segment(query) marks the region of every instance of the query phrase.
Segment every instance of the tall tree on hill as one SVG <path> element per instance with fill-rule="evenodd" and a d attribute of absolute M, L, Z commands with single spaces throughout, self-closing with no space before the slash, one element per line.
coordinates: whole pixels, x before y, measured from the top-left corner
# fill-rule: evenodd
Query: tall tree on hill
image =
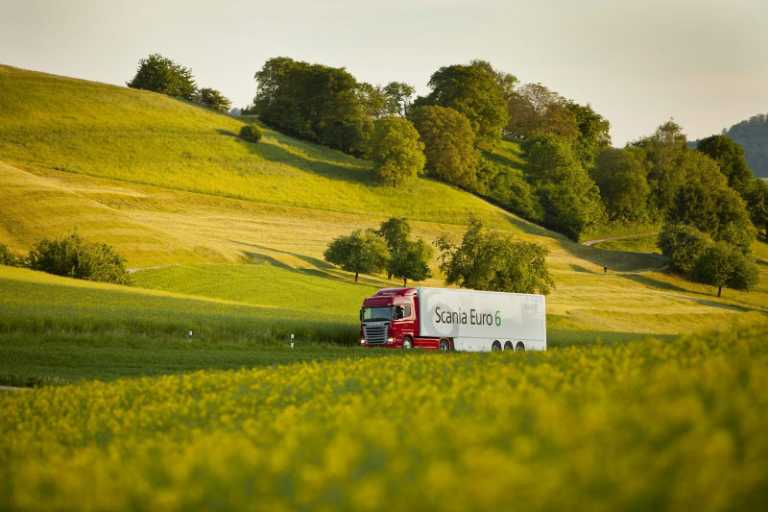
<path fill-rule="evenodd" d="M 649 204 L 649 212 L 656 218 L 662 218 L 671 207 L 678 189 L 685 182 L 686 174 L 684 167 L 684 161 L 688 150 L 686 138 L 680 126 L 673 121 L 669 121 L 659 127 L 654 134 L 635 142 L 632 146 L 640 148 L 644 151 L 648 169 L 648 182 L 650 187 Z"/>
<path fill-rule="evenodd" d="M 255 75 L 258 85 L 254 106 L 261 120 L 290 134 L 358 155 L 362 154 L 371 128 L 370 118 L 366 109 L 371 105 L 365 105 L 360 97 L 365 95 L 367 88 L 361 92 L 360 84 L 344 69 L 306 63 L 283 57 L 269 59 Z"/>
<path fill-rule="evenodd" d="M 221 112 L 228 112 L 231 106 L 231 102 L 218 90 L 210 88 L 201 88 L 196 96 L 196 101 L 206 107 Z"/>
<path fill-rule="evenodd" d="M 409 179 L 422 173 L 425 164 L 424 145 L 420 139 L 419 134 L 410 121 L 400 117 L 393 116 L 376 120 L 369 146 L 369 157 L 374 163 L 376 174 L 382 182 L 394 186 L 402 185 Z"/>
<path fill-rule="evenodd" d="M 355 283 L 359 278 L 359 273 L 374 273 L 383 270 L 387 263 L 387 246 L 374 230 L 363 231 L 358 230 L 347 236 L 342 236 L 335 239 L 330 243 L 324 254 L 326 261 L 339 265 L 344 270 L 355 273 Z"/>
<path fill-rule="evenodd" d="M 414 124 L 425 146 L 426 168 L 430 175 L 448 183 L 460 186 L 466 189 L 472 189 L 475 183 L 479 155 L 473 144 L 475 137 L 468 119 L 461 113 L 451 108 L 436 106 L 423 106 L 414 109 L 411 116 Z"/>
<path fill-rule="evenodd" d="M 596 167 L 593 172 L 593 176 L 600 190 L 600 194 L 606 206 L 606 212 L 610 220 L 627 221 L 632 222 L 644 219 L 647 214 L 647 202 L 650 191 L 647 180 L 647 172 L 642 152 L 632 148 L 622 149 L 615 149 L 611 148 L 603 151 L 598 158 Z"/>
<path fill-rule="evenodd" d="M 744 196 L 752 178 L 752 173 L 749 168 L 746 161 L 743 147 L 728 137 L 723 135 L 714 135 L 698 142 L 697 150 L 707 155 L 717 162 L 721 172 L 727 177 L 729 186 Z"/>
<path fill-rule="evenodd" d="M 386 99 L 388 115 L 399 115 L 403 117 L 408 116 L 415 92 L 415 88 L 407 83 L 399 82 L 391 82 L 382 89 Z"/>
<path fill-rule="evenodd" d="M 440 68 L 431 77 L 429 84 L 432 91 L 427 97 L 419 98 L 415 103 L 420 106 L 435 105 L 453 108 L 466 116 L 469 120 L 476 137 L 477 143 L 492 144 L 500 138 L 502 129 L 506 125 L 508 117 L 503 89 L 495 73 L 484 63 L 475 62 L 469 65 L 454 65 Z"/>
<path fill-rule="evenodd" d="M 604 118 L 593 110 L 590 105 L 580 105 L 571 101 L 566 104 L 567 110 L 571 113 L 574 119 L 578 130 L 578 134 L 573 144 L 574 150 L 585 169 L 592 169 L 600 152 L 609 147 L 611 143 L 610 132 L 610 122 Z"/>
<path fill-rule="evenodd" d="M 140 60 L 138 69 L 133 79 L 126 83 L 128 87 L 153 91 L 194 102 L 196 91 L 196 85 L 190 69 L 180 65 L 159 54 L 151 54 L 145 59 Z"/>
<path fill-rule="evenodd" d="M 602 220 L 604 212 L 598 187 L 581 165 L 568 143 L 551 135 L 535 138 L 526 143 L 525 148 L 528 158 L 527 177 L 536 191 L 544 212 L 544 224 L 549 227 L 566 235 L 577 241 L 584 230 Z"/>

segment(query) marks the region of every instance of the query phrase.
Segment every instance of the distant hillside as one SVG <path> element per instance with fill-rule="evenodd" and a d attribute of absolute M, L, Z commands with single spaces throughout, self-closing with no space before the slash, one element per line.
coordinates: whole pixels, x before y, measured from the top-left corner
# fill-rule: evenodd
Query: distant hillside
<path fill-rule="evenodd" d="M 744 147 L 746 159 L 750 167 L 756 176 L 764 177 L 768 177 L 768 114 L 759 114 L 747 120 L 738 123 L 723 131 L 723 133 Z M 696 140 L 692 145 L 699 144 Z"/>

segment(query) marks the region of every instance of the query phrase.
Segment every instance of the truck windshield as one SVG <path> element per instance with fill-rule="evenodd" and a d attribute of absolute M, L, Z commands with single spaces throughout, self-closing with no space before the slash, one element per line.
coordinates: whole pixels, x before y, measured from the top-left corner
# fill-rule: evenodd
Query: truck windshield
<path fill-rule="evenodd" d="M 392 307 L 372 307 L 370 308 L 363 308 L 361 312 L 361 318 L 363 321 L 370 320 L 390 320 L 392 316 Z"/>

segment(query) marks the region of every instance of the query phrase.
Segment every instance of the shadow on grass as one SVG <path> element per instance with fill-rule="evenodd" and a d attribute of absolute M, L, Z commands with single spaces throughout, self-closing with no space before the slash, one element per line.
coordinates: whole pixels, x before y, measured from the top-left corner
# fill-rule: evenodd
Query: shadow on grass
<path fill-rule="evenodd" d="M 566 240 L 561 242 L 561 246 L 570 254 L 600 266 L 607 266 L 609 270 L 624 272 L 632 272 L 663 269 L 667 265 L 667 260 L 663 255 L 656 254 L 609 250 L 586 246 Z"/>
<path fill-rule="evenodd" d="M 333 149 L 313 144 L 313 143 L 290 137 L 270 129 L 268 134 L 275 139 L 278 143 L 261 141 L 257 144 L 240 139 L 234 132 L 223 129 L 216 129 L 217 133 L 229 137 L 235 138 L 251 152 L 269 161 L 295 167 L 304 171 L 330 178 L 368 186 L 374 186 L 378 183 L 373 179 L 372 173 L 366 172 L 366 167 L 362 161 Z M 307 153 L 307 155 L 292 152 L 285 149 L 282 145 L 287 145 Z"/>

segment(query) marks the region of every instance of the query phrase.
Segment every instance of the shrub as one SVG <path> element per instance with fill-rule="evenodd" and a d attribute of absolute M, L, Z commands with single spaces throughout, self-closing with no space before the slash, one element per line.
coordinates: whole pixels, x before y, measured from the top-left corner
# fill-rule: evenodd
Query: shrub
<path fill-rule="evenodd" d="M 259 126 L 251 124 L 243 126 L 240 130 L 239 135 L 242 139 L 250 142 L 257 143 L 262 139 L 263 135 L 263 131 Z"/>
<path fill-rule="evenodd" d="M 6 245 L 0 243 L 0 265 L 15 266 L 19 264 L 19 260 L 10 250 Z"/>
<path fill-rule="evenodd" d="M 29 255 L 29 264 L 30 268 L 58 275 L 94 281 L 129 284 L 129 275 L 125 267 L 125 260 L 111 246 L 104 244 L 91 243 L 84 240 L 75 232 L 66 237 L 58 239 L 43 239 L 34 246 Z"/>

